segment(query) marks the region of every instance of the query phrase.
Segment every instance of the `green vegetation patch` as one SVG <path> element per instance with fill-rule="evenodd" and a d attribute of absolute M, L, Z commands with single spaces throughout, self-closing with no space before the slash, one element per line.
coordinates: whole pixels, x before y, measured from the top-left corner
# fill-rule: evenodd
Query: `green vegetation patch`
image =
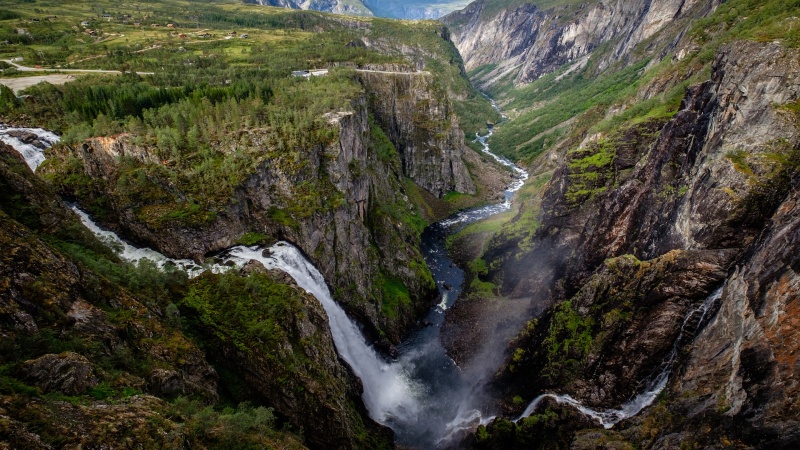
<path fill-rule="evenodd" d="M 557 142 L 565 132 L 561 127 L 566 121 L 597 106 L 610 106 L 625 97 L 634 93 L 641 82 L 641 72 L 649 61 L 645 60 L 615 72 L 610 72 L 595 79 L 591 77 L 587 69 L 559 79 L 556 73 L 547 75 L 534 82 L 507 95 L 514 98 L 505 108 L 523 110 L 522 114 L 500 127 L 491 139 L 491 144 L 494 151 L 511 159 L 530 161 Z M 533 109 L 528 109 L 531 104 L 538 105 Z"/>
<path fill-rule="evenodd" d="M 405 310 L 408 310 L 411 306 L 411 300 L 409 290 L 401 280 L 382 274 L 378 281 L 381 288 L 382 296 L 381 310 L 388 318 L 396 318 L 398 314 Z"/>

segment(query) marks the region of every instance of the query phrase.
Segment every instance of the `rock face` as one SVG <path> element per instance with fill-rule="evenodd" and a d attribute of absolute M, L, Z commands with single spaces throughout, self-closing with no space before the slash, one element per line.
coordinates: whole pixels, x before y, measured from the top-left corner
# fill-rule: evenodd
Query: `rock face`
<path fill-rule="evenodd" d="M 460 11 L 455 12 L 441 19 L 453 30 L 453 40 L 463 57 L 467 71 L 485 66 L 489 69 L 482 72 L 475 81 L 483 88 L 488 88 L 504 77 L 511 76 L 516 84 L 528 83 L 569 63 L 576 63 L 571 70 L 584 67 L 592 53 L 601 46 L 610 45 L 614 49 L 597 64 L 598 72 L 621 60 L 638 44 L 652 37 L 666 26 L 685 28 L 688 19 L 707 15 L 719 4 L 719 0 L 701 0 L 595 1 L 550 8 L 543 10 L 532 4 L 515 2 L 513 6 L 503 6 L 503 1 L 479 0 Z"/>
<path fill-rule="evenodd" d="M 495 384 L 506 396 L 521 395 L 527 399 L 544 389 L 567 393 L 594 407 L 615 408 L 634 395 L 675 345 L 683 362 L 670 382 L 668 409 L 675 411 L 672 423 L 660 423 L 653 436 L 643 436 L 648 419 L 659 421 L 657 410 L 631 422 L 627 439 L 639 446 L 669 447 L 687 439 L 706 446 L 723 437 L 746 447 L 781 447 L 797 439 L 800 432 L 795 394 L 797 340 L 791 323 L 799 319 L 795 301 L 798 287 L 796 247 L 800 234 L 798 224 L 797 157 L 800 146 L 800 119 L 790 107 L 800 99 L 800 52 L 775 43 L 738 42 L 723 47 L 715 58 L 710 81 L 689 88 L 678 113 L 667 124 L 643 123 L 567 153 L 545 194 L 541 222 L 532 251 L 520 251 L 514 242 L 494 254 L 504 261 L 504 290 L 513 297 L 532 292 L 539 300 L 558 304 L 529 327 L 514 344 L 519 350 Z M 676 342 L 677 332 L 691 307 L 724 284 L 712 321 L 686 325 L 703 329 L 694 340 Z M 705 436 L 702 426 L 719 427 Z"/>
<path fill-rule="evenodd" d="M 58 391 L 68 395 L 79 395 L 96 386 L 98 382 L 91 364 L 86 358 L 73 352 L 66 352 L 60 355 L 48 354 L 24 363 L 23 370 L 28 378 L 44 392 Z"/>
<path fill-rule="evenodd" d="M 295 9 L 312 10 L 341 14 L 370 16 L 373 15 L 371 10 L 365 6 L 361 0 L 247 0 L 246 3 L 258 4 L 268 6 L 286 7 Z"/>
<path fill-rule="evenodd" d="M 436 89 L 432 76 L 424 73 L 390 74 L 375 72 L 360 72 L 359 76 L 366 88 L 371 111 L 382 128 L 400 153 L 404 175 L 439 198 L 452 191 L 475 195 L 476 189 L 461 157 L 464 146 L 464 134 L 459 127 L 450 102 L 444 93 Z"/>

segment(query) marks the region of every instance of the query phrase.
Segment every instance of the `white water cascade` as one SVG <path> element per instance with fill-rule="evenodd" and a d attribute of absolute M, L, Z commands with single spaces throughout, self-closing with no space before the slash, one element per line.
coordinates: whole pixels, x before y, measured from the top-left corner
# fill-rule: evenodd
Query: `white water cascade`
<path fill-rule="evenodd" d="M 141 260 L 148 259 L 155 263 L 161 270 L 167 266 L 172 265 L 182 270 L 186 271 L 190 278 L 196 277 L 207 270 L 218 273 L 228 269 L 228 267 L 219 264 L 202 266 L 189 259 L 175 259 L 169 258 L 158 252 L 149 248 L 138 248 L 126 242 L 115 233 L 111 231 L 100 228 L 96 223 L 92 221 L 88 214 L 76 207 L 72 206 L 73 211 L 79 216 L 83 224 L 102 242 L 108 246 L 117 253 L 120 258 L 132 263 L 137 263 Z"/>
<path fill-rule="evenodd" d="M 45 159 L 44 150 L 49 147 L 60 141 L 60 137 L 49 131 L 39 128 L 25 128 L 9 127 L 0 123 L 0 141 L 6 143 L 22 155 L 31 170 L 35 172 L 38 167 Z M 35 135 L 39 138 L 31 143 L 24 142 L 20 137 L 23 134 L 30 134 Z"/>
<path fill-rule="evenodd" d="M 672 371 L 686 331 L 687 326 L 697 314 L 701 314 L 697 321 L 698 327 L 702 324 L 713 304 L 721 298 L 724 285 L 706 298 L 698 307 L 690 311 L 684 319 L 676 339 L 669 354 L 662 364 L 662 369 L 648 384 L 646 389 L 618 409 L 596 410 L 585 406 L 571 396 L 548 393 L 537 396 L 526 408 L 523 413 L 514 421 L 520 420 L 531 415 L 545 398 L 550 398 L 561 404 L 571 405 L 583 414 L 599 422 L 604 428 L 609 429 L 621 421 L 636 415 L 651 404 L 666 386 Z M 696 327 L 691 333 L 696 333 Z"/>
<path fill-rule="evenodd" d="M 256 247 L 235 247 L 229 251 L 230 258 L 241 265 L 252 259 L 258 261 L 268 268 L 280 270 L 290 275 L 299 286 L 317 298 L 324 308 L 328 316 L 330 327 L 338 353 L 345 359 L 362 382 L 364 388 L 363 399 L 373 419 L 381 423 L 394 419 L 405 421 L 412 420 L 418 412 L 417 389 L 399 364 L 391 364 L 384 361 L 366 341 L 360 330 L 339 305 L 334 301 L 322 274 L 307 260 L 297 248 L 286 242 L 279 242 L 265 251 Z"/>
<path fill-rule="evenodd" d="M 511 209 L 511 201 L 515 192 L 522 188 L 529 176 L 528 172 L 507 159 L 492 152 L 489 147 L 488 140 L 494 133 L 491 127 L 487 134 L 483 136 L 476 133 L 476 141 L 482 145 L 482 152 L 488 155 L 500 164 L 511 169 L 514 174 L 512 183 L 504 190 L 504 201 L 501 203 L 489 205 L 480 208 L 468 210 L 460 212 L 449 218 L 440 222 L 443 226 L 448 227 L 462 223 L 470 223 L 497 214 L 507 211 Z"/>

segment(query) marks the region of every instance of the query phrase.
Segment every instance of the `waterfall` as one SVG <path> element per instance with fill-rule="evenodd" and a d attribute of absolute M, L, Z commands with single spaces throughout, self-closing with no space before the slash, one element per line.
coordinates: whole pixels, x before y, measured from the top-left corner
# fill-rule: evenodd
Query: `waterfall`
<path fill-rule="evenodd" d="M 8 127 L 0 123 L 0 141 L 9 145 L 22 155 L 31 170 L 35 172 L 38 167 L 45 159 L 44 150 L 60 141 L 60 137 L 49 131 L 39 128 L 26 128 Z M 26 142 L 18 136 L 22 134 L 31 134 L 36 135 L 38 139 L 34 142 L 30 143 Z"/>
<path fill-rule="evenodd" d="M 386 423 L 391 420 L 412 421 L 418 413 L 417 386 L 412 383 L 400 365 L 387 363 L 368 345 L 356 324 L 348 318 L 343 309 L 334 301 L 322 275 L 301 253 L 298 249 L 286 242 L 279 242 L 266 251 L 256 247 L 235 247 L 229 251 L 230 258 L 239 263 L 255 260 L 260 262 L 268 268 L 280 270 L 290 275 L 299 286 L 314 296 L 321 303 L 327 314 L 336 349 L 361 380 L 364 388 L 363 399 L 372 418 L 381 423 Z"/>
<path fill-rule="evenodd" d="M 688 324 L 699 314 L 697 325 L 691 332 L 695 334 L 706 318 L 708 312 L 716 301 L 720 300 L 724 286 L 723 285 L 706 298 L 699 306 L 688 313 L 683 321 L 676 339 L 669 354 L 661 365 L 661 369 L 657 374 L 647 385 L 645 390 L 629 401 L 624 404 L 618 409 L 596 410 L 585 406 L 577 400 L 570 396 L 547 393 L 539 395 L 528 405 L 524 411 L 515 421 L 520 420 L 531 415 L 545 398 L 550 398 L 561 404 L 571 405 L 583 414 L 596 420 L 605 428 L 609 429 L 621 421 L 636 415 L 651 404 L 666 386 L 675 364 Z"/>

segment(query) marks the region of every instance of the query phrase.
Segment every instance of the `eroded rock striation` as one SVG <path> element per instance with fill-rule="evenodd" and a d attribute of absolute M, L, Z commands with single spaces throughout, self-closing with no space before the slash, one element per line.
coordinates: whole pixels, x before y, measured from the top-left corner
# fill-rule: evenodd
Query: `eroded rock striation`
<path fill-rule="evenodd" d="M 640 43 L 652 38 L 665 27 L 677 27 L 685 30 L 691 19 L 707 15 L 719 4 L 719 0 L 691 0 L 605 1 L 582 3 L 569 3 L 565 5 L 542 9 L 532 3 L 515 2 L 508 6 L 494 0 L 480 0 L 441 19 L 453 30 L 453 40 L 463 57 L 467 70 L 483 69 L 474 81 L 484 88 L 489 88 L 505 77 L 511 77 L 517 85 L 528 83 L 573 62 L 570 71 L 584 68 L 594 51 L 604 46 L 611 46 L 613 50 L 606 53 L 602 60 L 593 62 L 598 72 L 628 58 L 630 51 Z M 650 48 L 662 48 L 666 43 L 665 53 L 678 43 L 674 33 L 665 38 L 670 42 L 650 42 Z"/>

